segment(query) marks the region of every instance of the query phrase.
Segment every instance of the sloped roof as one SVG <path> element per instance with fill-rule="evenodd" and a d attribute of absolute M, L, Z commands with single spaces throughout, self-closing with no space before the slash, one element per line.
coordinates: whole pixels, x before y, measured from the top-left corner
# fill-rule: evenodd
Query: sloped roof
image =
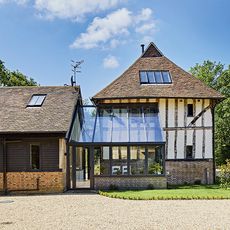
<path fill-rule="evenodd" d="M 128 98 L 148 98 L 152 97 L 161 98 L 159 97 L 166 98 L 224 98 L 221 94 L 206 85 L 201 81 L 182 69 L 162 54 L 160 50 L 156 47 L 154 43 L 150 43 L 150 44 L 141 57 L 136 60 L 123 74 L 102 90 L 98 93 L 92 98 L 95 101 L 101 99 Z M 172 79 L 172 84 L 164 84 L 160 85 L 148 84 L 140 84 L 139 73 L 142 70 L 167 70 L 170 72 Z"/>
<path fill-rule="evenodd" d="M 67 132 L 71 121 L 73 110 L 81 89 L 68 86 L 64 86 L 42 87 L 38 87 L 0 87 L 0 133 L 17 133 L 30 132 L 34 133 L 43 132 L 55 133 L 62 132 Z M 27 107 L 29 101 L 34 94 L 46 94 L 46 97 L 41 107 Z"/>

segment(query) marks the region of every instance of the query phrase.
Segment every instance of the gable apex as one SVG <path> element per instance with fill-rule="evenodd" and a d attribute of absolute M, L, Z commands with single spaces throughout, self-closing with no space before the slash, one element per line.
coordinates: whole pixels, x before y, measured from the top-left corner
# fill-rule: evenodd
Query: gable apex
<path fill-rule="evenodd" d="M 164 56 L 163 54 L 153 42 L 151 42 L 146 49 L 142 55 L 141 58 L 146 57 L 160 57 Z"/>

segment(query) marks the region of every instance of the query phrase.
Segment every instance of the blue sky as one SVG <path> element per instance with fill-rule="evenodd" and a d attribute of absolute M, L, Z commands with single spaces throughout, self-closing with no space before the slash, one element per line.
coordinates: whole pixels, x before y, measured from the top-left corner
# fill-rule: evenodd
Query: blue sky
<path fill-rule="evenodd" d="M 42 85 L 62 85 L 70 83 L 71 69 L 70 60 L 84 60 L 81 71 L 78 75 L 78 82 L 81 86 L 84 98 L 90 97 L 100 90 L 117 77 L 139 57 L 141 52 L 140 44 L 153 41 L 166 56 L 186 70 L 190 67 L 207 59 L 221 62 L 227 65 L 230 64 L 230 16 L 229 12 L 230 6 L 229 0 L 132 0 L 5 0 L 0 0 L 0 59 L 4 61 L 7 68 L 13 70 L 17 69 L 28 76 L 32 77 Z"/>

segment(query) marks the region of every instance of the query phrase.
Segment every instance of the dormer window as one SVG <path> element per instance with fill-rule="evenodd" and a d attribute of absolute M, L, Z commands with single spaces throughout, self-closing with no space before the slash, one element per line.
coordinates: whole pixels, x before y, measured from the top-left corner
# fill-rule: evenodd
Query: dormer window
<path fill-rule="evenodd" d="M 172 82 L 171 77 L 169 71 L 140 71 L 140 83 L 143 84 L 171 84 Z"/>
<path fill-rule="evenodd" d="M 32 95 L 32 96 L 27 106 L 30 107 L 41 107 L 46 97 L 46 94 L 36 94 Z"/>

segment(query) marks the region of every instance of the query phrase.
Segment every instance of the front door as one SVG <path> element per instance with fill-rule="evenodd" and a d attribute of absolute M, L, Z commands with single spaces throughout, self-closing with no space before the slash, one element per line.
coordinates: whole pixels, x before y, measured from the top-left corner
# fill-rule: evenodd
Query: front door
<path fill-rule="evenodd" d="M 90 155 L 89 148 L 87 147 L 73 147 L 70 162 L 71 160 L 70 174 L 71 184 L 70 182 L 71 189 L 89 189 L 90 187 Z"/>

